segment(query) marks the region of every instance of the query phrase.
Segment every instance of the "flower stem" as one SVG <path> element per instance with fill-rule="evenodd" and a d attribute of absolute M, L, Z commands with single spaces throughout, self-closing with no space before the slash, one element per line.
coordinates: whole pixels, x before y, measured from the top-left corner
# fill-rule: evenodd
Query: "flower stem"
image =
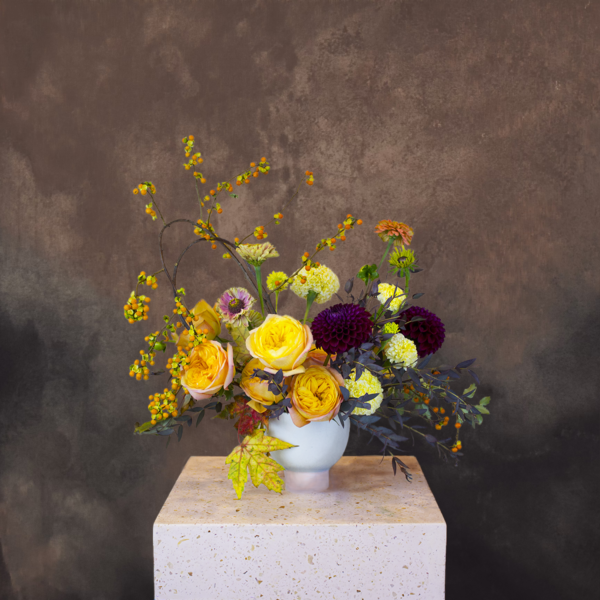
<path fill-rule="evenodd" d="M 275 296 L 275 313 L 279 312 L 278 311 L 278 301 L 279 291 L 276 291 Z"/>
<path fill-rule="evenodd" d="M 390 238 L 387 245 L 386 249 L 380 262 L 377 269 L 378 273 L 381 268 L 383 263 L 389 252 L 394 241 L 392 238 Z"/>
<path fill-rule="evenodd" d="M 311 290 L 312 291 L 309 291 L 306 299 L 307 303 L 307 304 L 303 321 L 303 324 L 305 324 L 311 307 L 318 294 L 315 292 Z"/>
<path fill-rule="evenodd" d="M 261 306 L 261 312 L 264 318 L 265 314 L 263 294 L 262 284 L 261 267 L 259 266 L 254 266 L 255 270 L 257 287 Z"/>

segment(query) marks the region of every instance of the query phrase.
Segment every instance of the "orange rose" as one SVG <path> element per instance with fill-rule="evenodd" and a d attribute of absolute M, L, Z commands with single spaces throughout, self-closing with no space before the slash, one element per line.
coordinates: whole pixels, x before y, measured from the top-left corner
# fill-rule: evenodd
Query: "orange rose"
<path fill-rule="evenodd" d="M 231 383 L 235 374 L 235 368 L 233 360 L 233 348 L 228 342 L 226 351 L 218 342 L 207 340 L 194 348 L 190 356 L 191 362 L 181 379 L 181 384 L 195 400 L 204 400 L 210 398 L 222 388 L 227 389 Z"/>
<path fill-rule="evenodd" d="M 343 398 L 340 388 L 345 386 L 340 374 L 332 368 L 320 366 L 310 366 L 302 373 L 295 375 L 290 386 L 290 391 L 292 406 L 290 410 L 290 415 L 296 427 L 302 427 L 313 421 L 329 421 L 337 415 Z"/>

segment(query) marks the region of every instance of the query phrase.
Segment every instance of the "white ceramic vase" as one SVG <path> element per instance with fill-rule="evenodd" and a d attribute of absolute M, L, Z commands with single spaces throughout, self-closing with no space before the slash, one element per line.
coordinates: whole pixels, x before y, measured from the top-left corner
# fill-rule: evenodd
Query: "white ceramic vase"
<path fill-rule="evenodd" d="M 349 421 L 345 422 L 343 428 L 337 416 L 332 421 L 320 422 L 312 422 L 301 428 L 295 426 L 289 414 L 284 413 L 277 419 L 270 420 L 268 426 L 268 435 L 295 445 L 296 447 L 270 453 L 272 457 L 286 469 L 284 475 L 287 491 L 303 491 L 320 492 L 329 488 L 329 470 L 343 455 L 349 439 L 350 425 Z"/>

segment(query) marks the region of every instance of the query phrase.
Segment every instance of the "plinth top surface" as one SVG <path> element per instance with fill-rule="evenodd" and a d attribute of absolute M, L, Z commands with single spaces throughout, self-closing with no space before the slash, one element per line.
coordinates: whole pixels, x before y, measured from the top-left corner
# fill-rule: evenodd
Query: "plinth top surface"
<path fill-rule="evenodd" d="M 445 524 L 444 520 L 415 457 L 403 456 L 402 460 L 409 468 L 413 476 L 412 483 L 408 482 L 400 471 L 394 476 L 389 459 L 382 462 L 380 456 L 344 457 L 330 470 L 330 489 L 319 493 L 292 493 L 284 491 L 281 495 L 268 490 L 262 485 L 255 489 L 249 478 L 242 499 L 238 501 L 228 476 L 228 468 L 223 457 L 190 457 L 156 520 L 155 525 L 290 525 L 342 525 L 422 523 Z"/>

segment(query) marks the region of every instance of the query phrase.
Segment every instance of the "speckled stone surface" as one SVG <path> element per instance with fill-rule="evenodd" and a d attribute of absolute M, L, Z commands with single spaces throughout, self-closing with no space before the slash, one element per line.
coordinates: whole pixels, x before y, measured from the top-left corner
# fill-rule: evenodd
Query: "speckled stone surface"
<path fill-rule="evenodd" d="M 394 477 L 388 461 L 382 464 L 379 456 L 343 457 L 331 471 L 331 489 L 322 493 L 294 493 L 274 494 L 262 486 L 256 489 L 249 483 L 242 500 L 237 500 L 228 480 L 224 457 L 190 457 L 154 524 L 155 600 L 212 600 L 295 599 L 299 600 L 336 599 L 362 599 L 366 600 L 403 598 L 435 600 L 444 599 L 446 525 L 415 457 L 403 458 L 413 474 L 413 482 L 409 484 L 401 473 Z"/>

